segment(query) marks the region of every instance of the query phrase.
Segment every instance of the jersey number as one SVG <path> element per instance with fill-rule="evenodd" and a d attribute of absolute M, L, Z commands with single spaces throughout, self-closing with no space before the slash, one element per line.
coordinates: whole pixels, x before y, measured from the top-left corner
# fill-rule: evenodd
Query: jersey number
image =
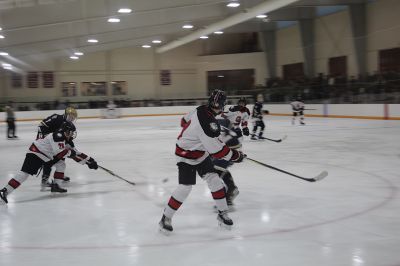
<path fill-rule="evenodd" d="M 179 140 L 182 136 L 184 132 L 189 126 L 191 122 L 191 119 L 190 121 L 186 123 L 183 127 L 181 132 L 178 137 Z"/>
<path fill-rule="evenodd" d="M 64 143 L 58 143 L 60 149 L 64 149 Z"/>

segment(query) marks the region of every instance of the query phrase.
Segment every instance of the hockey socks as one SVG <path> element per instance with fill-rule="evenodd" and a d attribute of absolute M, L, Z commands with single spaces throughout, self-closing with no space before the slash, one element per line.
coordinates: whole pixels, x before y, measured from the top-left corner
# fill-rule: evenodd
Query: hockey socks
<path fill-rule="evenodd" d="M 184 185 L 180 184 L 172 194 L 169 200 L 167 205 L 164 210 L 164 215 L 169 218 L 171 219 L 175 213 L 179 208 L 190 193 L 192 189 L 192 185 Z"/>
<path fill-rule="evenodd" d="M 29 174 L 26 173 L 21 171 L 21 172 L 18 173 L 14 178 L 10 179 L 8 183 L 5 187 L 6 191 L 7 189 L 7 194 L 9 194 L 17 188 L 24 182 L 25 182 L 29 175 Z"/>

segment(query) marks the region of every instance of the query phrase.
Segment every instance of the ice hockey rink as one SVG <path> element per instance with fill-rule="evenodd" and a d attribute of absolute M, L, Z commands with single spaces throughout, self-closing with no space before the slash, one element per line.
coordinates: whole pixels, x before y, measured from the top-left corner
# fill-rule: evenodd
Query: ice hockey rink
<path fill-rule="evenodd" d="M 102 119 L 82 119 L 77 121 L 78 136 L 75 142 L 78 149 L 94 157 L 99 164 L 114 171 L 121 176 L 138 184 L 133 186 L 112 176 L 101 170 L 91 170 L 68 159 L 66 173 L 73 181 L 66 185 L 68 193 L 64 195 L 52 195 L 48 192 L 40 192 L 40 178 L 32 177 L 9 197 L 10 204 L 0 206 L 0 266 L 36 265 L 119 265 L 230 265 L 311 265 L 391 266 L 400 265 L 400 204 L 398 190 L 400 183 L 400 121 L 306 118 L 306 126 L 291 126 L 289 117 L 267 117 L 266 137 L 279 138 L 287 134 L 287 139 L 281 143 L 267 141 L 253 142 L 245 139 L 244 151 L 249 157 L 306 177 L 312 177 L 326 169 L 330 175 L 320 182 L 310 183 L 266 168 L 247 160 L 232 167 L 231 171 L 240 190 L 234 210 L 230 215 L 235 224 L 230 232 L 218 227 L 212 199 L 205 182 L 200 179 L 187 200 L 173 218 L 174 231 L 169 237 L 159 233 L 158 224 L 165 204 L 177 184 L 177 173 L 174 154 L 175 140 L 180 131 L 178 116 Z M 37 122 L 21 122 L 16 124 L 19 140 L 10 141 L 0 137 L 0 187 L 20 169 L 28 146 L 35 137 Z M 0 135 L 5 136 L 5 125 L 2 123 Z"/>

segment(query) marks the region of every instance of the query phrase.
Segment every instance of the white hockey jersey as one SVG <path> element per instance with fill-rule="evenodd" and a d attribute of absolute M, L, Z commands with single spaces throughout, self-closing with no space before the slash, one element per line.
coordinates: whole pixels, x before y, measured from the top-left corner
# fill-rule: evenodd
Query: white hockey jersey
<path fill-rule="evenodd" d="M 240 127 L 244 128 L 248 126 L 248 121 L 250 116 L 250 112 L 248 108 L 246 107 L 241 106 L 237 105 L 238 106 L 233 106 L 228 109 L 228 112 L 221 114 L 221 117 L 225 118 L 229 120 L 231 125 L 234 128 L 238 128 Z"/>
<path fill-rule="evenodd" d="M 175 153 L 177 157 L 177 162 L 184 162 L 193 165 L 199 164 L 210 155 L 213 157 L 226 160 L 230 160 L 233 155 L 232 150 L 224 143 L 218 139 L 220 132 L 220 127 L 213 114 L 208 108 L 208 107 L 204 105 L 197 108 L 183 117 L 181 121 L 182 130 L 177 140 Z"/>
<path fill-rule="evenodd" d="M 300 101 L 294 101 L 289 104 L 291 105 L 294 112 L 299 112 L 304 110 L 304 103 Z"/>
<path fill-rule="evenodd" d="M 36 155 L 44 161 L 47 162 L 55 158 L 60 159 L 71 155 L 71 150 L 67 146 L 65 142 L 65 137 L 60 133 L 54 133 L 48 135 L 44 138 L 35 140 L 29 148 L 28 153 L 32 153 Z"/>

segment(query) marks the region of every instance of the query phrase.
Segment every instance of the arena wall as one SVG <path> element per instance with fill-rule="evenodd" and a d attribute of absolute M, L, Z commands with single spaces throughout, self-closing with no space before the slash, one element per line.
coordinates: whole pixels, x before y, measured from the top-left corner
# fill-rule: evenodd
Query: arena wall
<path fill-rule="evenodd" d="M 311 104 L 306 106 L 306 109 L 314 109 L 305 111 L 306 117 L 350 118 L 361 119 L 379 119 L 400 120 L 400 104 L 359 104 L 355 105 L 349 104 Z M 134 117 L 157 116 L 182 115 L 194 109 L 194 106 L 171 106 L 169 107 L 147 107 L 125 108 L 120 108 L 120 113 L 121 117 Z M 17 121 L 38 121 L 54 113 L 62 113 L 62 110 L 48 110 L 46 111 L 36 111 L 16 112 Z M 291 107 L 287 104 L 286 105 L 278 104 L 274 105 L 266 105 L 265 109 L 269 110 L 271 116 L 289 116 L 292 114 Z M 77 111 L 80 119 L 91 118 L 98 118 L 102 117 L 103 109 L 82 109 Z M 5 112 L 0 113 L 0 120 L 4 122 L 5 118 Z M 252 105 L 248 105 L 249 109 L 252 110 Z"/>

